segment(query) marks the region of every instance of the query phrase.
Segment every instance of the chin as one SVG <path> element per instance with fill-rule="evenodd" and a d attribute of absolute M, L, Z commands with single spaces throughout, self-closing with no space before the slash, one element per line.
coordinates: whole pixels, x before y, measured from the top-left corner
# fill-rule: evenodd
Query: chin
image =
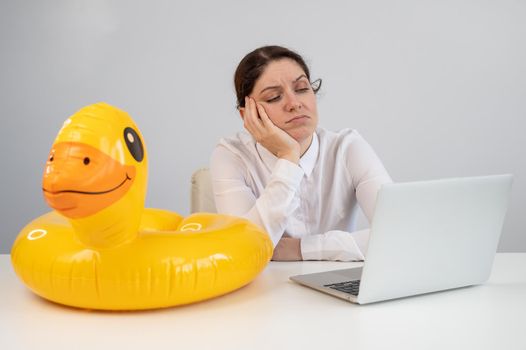
<path fill-rule="evenodd" d="M 302 142 L 307 139 L 311 137 L 315 130 L 315 128 L 303 128 L 299 130 L 291 130 L 289 133 L 290 136 L 294 138 L 297 142 Z"/>

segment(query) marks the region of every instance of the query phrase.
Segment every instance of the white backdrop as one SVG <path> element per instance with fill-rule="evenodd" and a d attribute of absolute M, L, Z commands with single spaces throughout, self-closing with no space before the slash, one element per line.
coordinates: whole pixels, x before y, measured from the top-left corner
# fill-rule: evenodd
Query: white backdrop
<path fill-rule="evenodd" d="M 236 110 L 232 78 L 235 67 L 244 54 L 261 45 L 279 44 L 296 50 L 305 57 L 311 67 L 313 78 L 324 78 L 319 100 L 320 124 L 329 129 L 357 128 L 377 151 L 396 182 L 460 176 L 513 173 L 516 179 L 499 249 L 503 251 L 526 251 L 525 223 L 522 206 L 526 201 L 526 138 L 522 137 L 526 123 L 526 2 L 506 0 L 482 1 L 278 1 L 153 1 L 51 0 L 47 1 L 1 0 L 0 5 L 0 43 L 1 169 L 0 253 L 8 253 L 19 230 L 30 220 L 47 211 L 40 189 L 42 171 L 51 144 L 63 121 L 84 105 L 104 100 L 129 112 L 141 128 L 148 148 L 150 163 L 148 206 L 164 208 L 188 215 L 190 179 L 193 170 L 207 165 L 210 153 L 219 138 L 242 129 Z"/>

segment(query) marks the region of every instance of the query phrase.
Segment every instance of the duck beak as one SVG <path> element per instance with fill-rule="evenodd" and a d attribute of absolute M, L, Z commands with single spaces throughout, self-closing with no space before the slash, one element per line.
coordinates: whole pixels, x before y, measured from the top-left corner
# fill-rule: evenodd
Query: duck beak
<path fill-rule="evenodd" d="M 94 214 L 109 206 L 124 196 L 133 184 L 137 169 L 132 165 L 124 165 L 94 147 L 79 142 L 61 142 L 54 144 L 44 170 L 42 187 L 45 199 L 48 205 L 65 216 L 73 219 L 86 217 Z"/>

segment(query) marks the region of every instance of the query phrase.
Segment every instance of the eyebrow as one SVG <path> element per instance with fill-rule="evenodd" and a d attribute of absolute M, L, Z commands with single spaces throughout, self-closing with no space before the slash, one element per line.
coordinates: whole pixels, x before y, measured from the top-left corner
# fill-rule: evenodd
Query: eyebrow
<path fill-rule="evenodd" d="M 267 90 L 273 89 L 277 89 L 281 87 L 279 86 L 269 86 L 267 87 L 266 87 L 260 91 L 260 94 Z M 293 81 L 293 82 L 297 82 L 298 81 L 302 78 L 306 78 L 308 77 L 304 74 L 302 74 Z"/>

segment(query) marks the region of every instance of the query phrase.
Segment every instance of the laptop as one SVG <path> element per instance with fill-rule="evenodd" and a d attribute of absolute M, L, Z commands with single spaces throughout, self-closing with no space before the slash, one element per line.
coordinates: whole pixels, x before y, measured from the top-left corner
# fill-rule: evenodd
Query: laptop
<path fill-rule="evenodd" d="M 354 303 L 364 304 L 428 293 L 484 283 L 489 277 L 500 236 L 510 195 L 513 175 L 501 175 L 386 184 L 378 192 L 375 210 L 370 230 L 369 242 L 363 267 L 294 276 L 289 279 L 300 284 Z"/>

